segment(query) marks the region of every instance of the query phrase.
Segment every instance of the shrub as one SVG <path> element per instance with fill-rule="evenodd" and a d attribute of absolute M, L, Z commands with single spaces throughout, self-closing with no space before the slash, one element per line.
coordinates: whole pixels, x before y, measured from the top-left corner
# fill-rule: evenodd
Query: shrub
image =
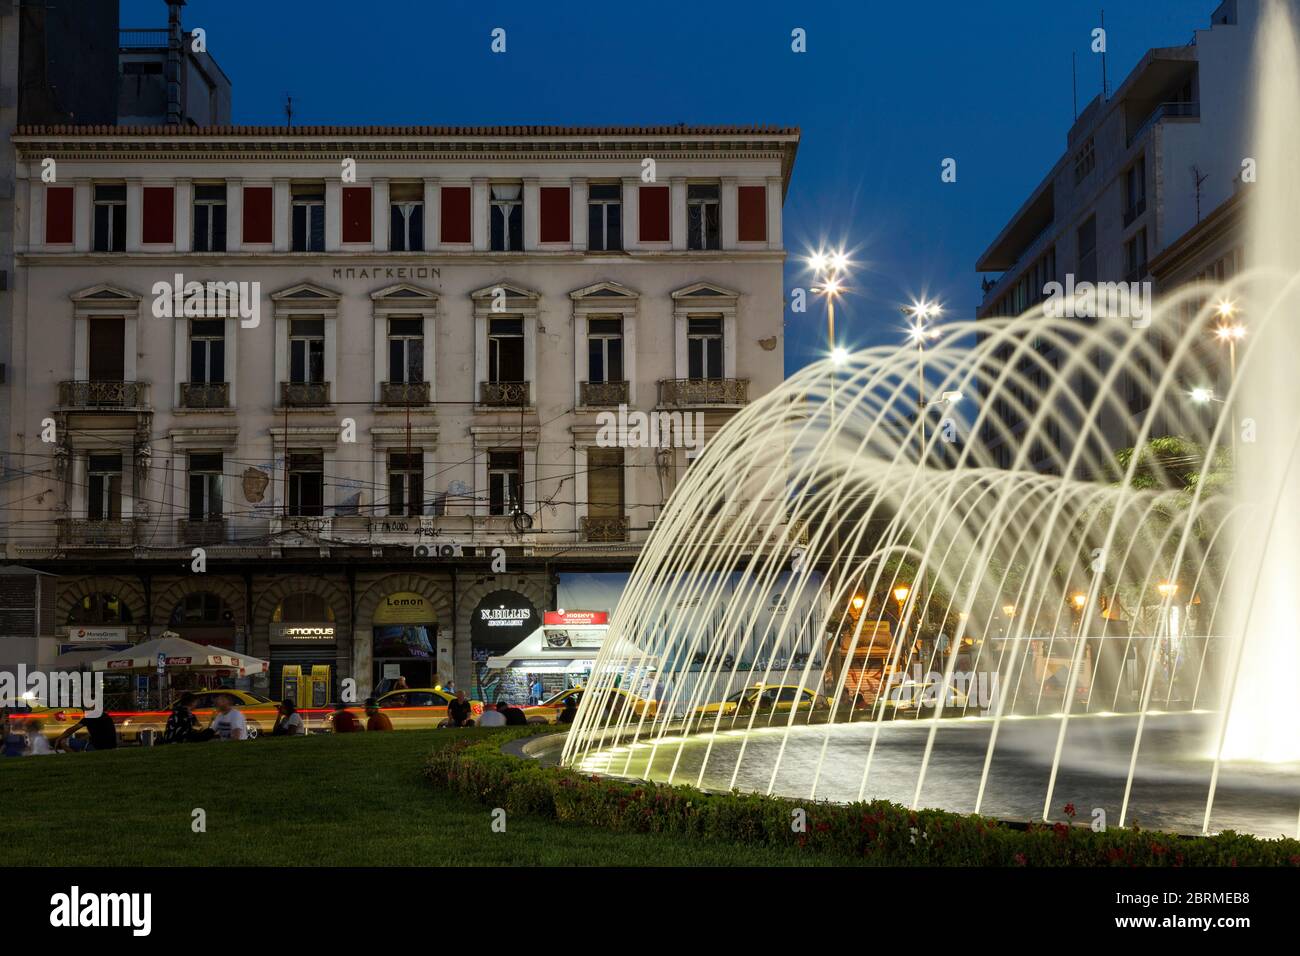
<path fill-rule="evenodd" d="M 425 774 L 432 783 L 509 812 L 530 814 L 622 832 L 664 833 L 753 846 L 797 846 L 808 852 L 861 859 L 879 865 L 1052 866 L 1300 866 L 1300 841 L 1288 839 L 1265 840 L 1228 831 L 1209 837 L 1187 836 L 1130 828 L 1094 832 L 1089 826 L 1068 823 L 1013 825 L 985 817 L 934 810 L 914 810 L 882 800 L 841 804 L 772 797 L 748 793 L 710 794 L 688 786 L 626 781 L 551 767 L 502 753 L 503 742 L 552 730 L 549 726 L 506 730 L 474 741 L 458 741 L 432 753 Z M 1074 807 L 1066 804 L 1061 813 L 1072 820 Z M 799 811 L 803 811 L 802 827 L 795 825 Z"/>

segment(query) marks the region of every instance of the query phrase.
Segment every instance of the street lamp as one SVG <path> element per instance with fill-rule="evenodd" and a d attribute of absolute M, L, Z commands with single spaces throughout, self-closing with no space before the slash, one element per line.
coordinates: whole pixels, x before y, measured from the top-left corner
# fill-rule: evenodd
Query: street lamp
<path fill-rule="evenodd" d="M 1234 302 L 1227 300 L 1221 300 L 1216 309 L 1219 320 L 1214 333 L 1221 343 L 1228 345 L 1230 364 L 1229 393 L 1231 393 L 1235 383 L 1237 364 L 1236 354 L 1237 344 L 1246 334 L 1246 327 L 1235 320 L 1236 306 Z M 1233 422 L 1230 432 L 1233 459 L 1232 468 L 1237 469 L 1237 441 L 1236 426 Z"/>
<path fill-rule="evenodd" d="M 844 290 L 844 281 L 847 277 L 849 261 L 843 250 L 837 250 L 827 253 L 820 250 L 807 257 L 807 263 L 818 283 L 811 291 L 825 297 L 827 309 L 827 348 L 834 360 L 838 351 L 846 359 L 847 353 L 837 348 L 835 340 L 834 315 L 835 300 Z M 843 364 L 841 360 L 835 364 Z"/>
<path fill-rule="evenodd" d="M 1072 597 L 1072 602 L 1075 608 L 1081 611 L 1086 603 L 1086 595 L 1082 592 L 1077 592 Z"/>
<path fill-rule="evenodd" d="M 856 595 L 852 598 L 851 605 L 855 612 L 861 612 L 865 604 L 865 598 L 861 595 Z"/>
<path fill-rule="evenodd" d="M 919 423 L 920 449 L 920 460 L 924 462 L 926 445 L 924 411 L 927 406 L 924 395 L 925 388 L 924 373 L 924 348 L 926 340 L 937 336 L 939 332 L 927 327 L 926 323 L 932 320 L 937 320 L 942 312 L 942 307 L 937 303 L 921 300 L 899 310 L 910 319 L 909 338 L 916 343 L 918 355 L 918 389 L 917 402 Z"/>

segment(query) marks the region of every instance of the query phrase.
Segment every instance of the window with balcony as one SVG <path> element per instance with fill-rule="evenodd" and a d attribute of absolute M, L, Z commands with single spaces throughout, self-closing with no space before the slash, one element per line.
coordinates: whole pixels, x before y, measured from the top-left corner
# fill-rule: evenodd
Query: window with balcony
<path fill-rule="evenodd" d="M 523 498 L 523 453 L 519 450 L 488 451 L 489 515 L 511 515 L 522 510 Z"/>
<path fill-rule="evenodd" d="M 388 322 L 389 332 L 389 382 L 399 384 L 416 384 L 424 382 L 424 355 L 423 318 L 414 318 L 390 318 Z"/>
<path fill-rule="evenodd" d="M 390 210 L 390 249 L 395 252 L 424 250 L 424 220 L 423 183 L 392 183 L 389 188 Z"/>
<path fill-rule="evenodd" d="M 188 460 L 189 478 L 189 503 L 188 514 L 190 522 L 219 522 L 223 515 L 222 479 L 223 473 L 223 457 L 220 452 L 212 453 L 190 453 Z"/>
<path fill-rule="evenodd" d="M 488 382 L 493 383 L 522 383 L 525 378 L 525 351 L 523 319 L 518 317 L 490 318 L 488 333 Z"/>
<path fill-rule="evenodd" d="M 395 516 L 419 516 L 424 513 L 423 500 L 424 475 L 422 449 L 413 449 L 408 452 L 390 452 L 388 458 L 389 493 L 388 514 Z"/>
<path fill-rule="evenodd" d="M 118 454 L 91 454 L 88 459 L 87 496 L 87 518 L 93 521 L 116 521 L 121 519 L 122 477 L 122 456 Z"/>
<path fill-rule="evenodd" d="M 687 234 L 688 250 L 711 250 L 720 249 L 720 187 L 715 184 L 696 184 L 687 186 Z"/>
<path fill-rule="evenodd" d="M 288 458 L 289 514 L 295 517 L 318 517 L 324 514 L 324 495 L 323 454 L 318 450 L 290 451 Z"/>
<path fill-rule="evenodd" d="M 627 523 L 625 513 L 624 450 L 620 448 L 600 448 L 594 447 L 587 450 L 587 472 L 588 510 L 583 529 L 587 541 L 621 541 L 627 538 Z"/>
<path fill-rule="evenodd" d="M 125 377 L 125 319 L 120 316 L 97 316 L 88 320 L 88 374 L 90 382 L 123 382 Z"/>
<path fill-rule="evenodd" d="M 108 184 L 94 186 L 93 250 L 99 252 L 120 252 L 125 250 L 127 209 L 126 200 L 126 186 L 122 184 Z"/>
<path fill-rule="evenodd" d="M 291 188 L 291 198 L 292 250 L 299 252 L 319 252 L 325 249 L 325 192 L 323 183 L 307 183 L 305 184 L 293 184 Z"/>
<path fill-rule="evenodd" d="M 588 188 L 588 249 L 594 251 L 617 251 L 622 249 L 622 184 L 593 183 Z"/>
<path fill-rule="evenodd" d="M 723 378 L 724 362 L 723 318 L 719 317 L 693 317 L 688 320 L 687 342 L 688 378 L 695 380 Z"/>
<path fill-rule="evenodd" d="M 226 250 L 227 206 L 226 201 L 226 184 L 207 184 L 199 183 L 194 185 L 193 216 L 193 250 L 197 252 L 222 252 Z"/>
<path fill-rule="evenodd" d="M 325 336 L 325 319 L 304 319 L 290 320 L 290 379 L 292 383 L 315 384 L 324 382 Z"/>
<path fill-rule="evenodd" d="M 222 408 L 227 406 L 228 388 L 225 378 L 224 347 L 224 321 L 219 319 L 194 319 L 189 322 L 190 350 L 189 381 L 181 384 L 182 407 L 191 408 Z"/>
<path fill-rule="evenodd" d="M 624 352 L 623 321 L 621 317 L 594 317 L 588 319 L 588 375 L 582 390 L 582 405 L 616 405 L 624 403 L 629 399 L 624 367 Z"/>
<path fill-rule="evenodd" d="M 491 185 L 490 216 L 490 247 L 492 251 L 520 251 L 523 247 L 523 212 L 522 185 L 518 183 L 500 183 Z"/>

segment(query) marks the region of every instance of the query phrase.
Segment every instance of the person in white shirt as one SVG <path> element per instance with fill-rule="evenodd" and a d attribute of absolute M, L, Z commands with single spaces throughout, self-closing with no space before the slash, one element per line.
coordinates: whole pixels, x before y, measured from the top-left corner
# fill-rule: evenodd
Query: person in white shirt
<path fill-rule="evenodd" d="M 486 706 L 483 711 L 478 720 L 479 727 L 501 727 L 506 725 L 506 716 L 494 707 Z"/>
<path fill-rule="evenodd" d="M 297 736 L 306 734 L 305 726 L 301 715 L 297 712 L 295 704 L 291 698 L 286 698 L 281 703 L 278 709 L 279 715 L 272 730 L 272 736 Z"/>
<path fill-rule="evenodd" d="M 217 712 L 212 721 L 210 728 L 218 739 L 225 740 L 242 740 L 247 738 L 247 727 L 246 720 L 242 712 L 233 708 L 231 698 L 226 695 L 220 695 L 215 702 Z"/>
<path fill-rule="evenodd" d="M 39 721 L 28 722 L 27 729 L 28 746 L 26 752 L 27 756 L 46 755 L 54 753 L 48 740 L 43 733 L 43 723 Z"/>

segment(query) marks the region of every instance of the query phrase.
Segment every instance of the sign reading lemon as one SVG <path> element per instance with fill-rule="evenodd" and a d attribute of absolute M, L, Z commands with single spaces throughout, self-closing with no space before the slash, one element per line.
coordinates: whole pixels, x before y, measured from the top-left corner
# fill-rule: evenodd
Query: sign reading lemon
<path fill-rule="evenodd" d="M 396 592 L 385 597 L 374 612 L 373 622 L 378 625 L 389 624 L 425 624 L 432 623 L 437 619 L 429 601 L 421 595 L 411 592 Z"/>

